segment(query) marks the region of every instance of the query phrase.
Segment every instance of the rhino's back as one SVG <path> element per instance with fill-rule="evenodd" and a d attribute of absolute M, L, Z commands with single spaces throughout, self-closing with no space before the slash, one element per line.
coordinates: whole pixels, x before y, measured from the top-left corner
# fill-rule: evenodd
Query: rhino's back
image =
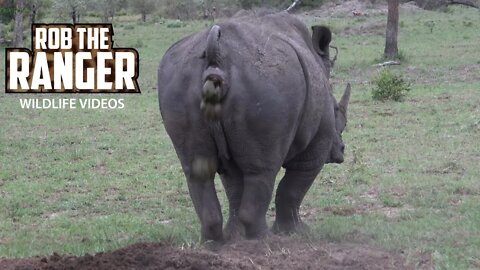
<path fill-rule="evenodd" d="M 280 77 L 285 79 L 289 77 L 302 75 L 296 54 L 292 49 L 293 45 L 308 49 L 309 36 L 307 28 L 300 21 L 288 14 L 283 12 L 258 16 L 251 14 L 234 18 L 228 21 L 217 24 L 221 27 L 220 50 L 222 62 L 219 66 L 227 71 L 238 70 L 250 73 L 251 80 L 255 80 L 257 76 L 264 80 Z M 164 55 L 159 70 L 159 86 L 162 86 L 170 81 L 177 82 L 191 82 L 185 79 L 195 74 L 201 74 L 206 67 L 205 52 L 208 29 L 191 35 L 171 46 Z M 159 87 L 162 93 L 166 91 L 173 91 L 177 88 Z M 197 83 L 201 89 L 202 80 Z M 232 86 L 236 83 L 232 78 Z"/>

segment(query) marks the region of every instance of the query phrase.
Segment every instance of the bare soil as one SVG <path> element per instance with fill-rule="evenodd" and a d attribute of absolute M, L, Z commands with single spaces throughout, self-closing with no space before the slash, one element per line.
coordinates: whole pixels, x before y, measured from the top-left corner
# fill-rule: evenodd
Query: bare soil
<path fill-rule="evenodd" d="M 429 256 L 419 256 L 414 260 L 410 257 L 408 261 L 405 259 L 406 255 L 393 253 L 363 244 L 345 243 L 306 242 L 305 240 L 296 238 L 275 236 L 262 240 L 243 240 L 227 244 L 214 250 L 203 247 L 191 248 L 177 247 L 167 242 L 159 243 L 138 243 L 115 251 L 77 257 L 54 254 L 50 256 L 21 259 L 0 259 L 0 269 L 8 270 L 19 269 L 43 269 L 47 270 L 74 269 L 78 270 L 89 269 L 161 269 L 172 270 L 176 269 L 195 270 L 218 269 L 287 269 L 291 270 L 298 269 L 371 269 L 428 269 L 432 266 Z"/>

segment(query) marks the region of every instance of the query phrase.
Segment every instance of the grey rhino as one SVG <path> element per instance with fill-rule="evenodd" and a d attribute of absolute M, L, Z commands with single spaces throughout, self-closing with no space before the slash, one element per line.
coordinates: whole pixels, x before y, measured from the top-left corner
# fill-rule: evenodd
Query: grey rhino
<path fill-rule="evenodd" d="M 158 91 L 161 115 L 167 132 L 172 141 L 186 177 L 191 198 L 200 221 L 202 239 L 221 242 L 234 237 L 243 236 L 250 238 L 262 237 L 269 233 L 266 220 L 266 214 L 272 196 L 276 176 L 283 165 L 285 174 L 278 186 L 275 199 L 276 218 L 272 230 L 277 233 L 289 233 L 306 229 L 299 216 L 299 207 L 306 193 L 325 163 L 342 163 L 344 150 L 341 134 L 346 126 L 346 113 L 350 92 L 349 84 L 339 104 L 333 97 L 329 80 L 330 61 L 328 51 L 332 33 L 325 27 L 314 25 L 312 38 L 305 24 L 286 12 L 269 14 L 252 14 L 236 17 L 184 38 L 170 47 L 161 61 L 158 71 Z M 214 184 L 215 173 L 220 175 L 229 203 L 229 218 L 222 233 L 223 217 Z"/>

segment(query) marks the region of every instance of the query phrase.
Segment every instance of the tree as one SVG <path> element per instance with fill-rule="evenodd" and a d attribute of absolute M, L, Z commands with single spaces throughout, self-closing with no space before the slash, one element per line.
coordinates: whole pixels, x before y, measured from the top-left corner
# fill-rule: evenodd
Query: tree
<path fill-rule="evenodd" d="M 399 0 L 388 0 L 388 14 L 386 34 L 386 41 L 384 53 L 384 58 L 392 60 L 398 58 L 398 43 L 397 39 L 398 35 L 399 10 Z"/>
<path fill-rule="evenodd" d="M 37 18 L 37 13 L 39 8 L 38 4 L 33 1 L 31 5 L 31 15 L 30 19 L 31 23 L 30 24 L 36 23 L 35 22 Z"/>
<path fill-rule="evenodd" d="M 100 17 L 102 18 L 102 22 L 107 23 L 110 19 L 108 18 L 112 18 L 111 19 L 112 22 L 117 10 L 120 6 L 120 1 L 118 0 L 100 0 L 95 2 L 95 9 L 100 12 L 99 13 Z"/>
<path fill-rule="evenodd" d="M 128 0 L 96 0 L 94 1 L 89 1 L 87 4 L 87 8 L 88 10 L 93 12 L 98 16 L 100 17 L 103 23 L 109 22 L 113 22 L 114 18 L 118 11 L 122 9 L 126 9 L 128 6 Z"/>
<path fill-rule="evenodd" d="M 216 14 L 215 15 L 216 7 L 213 5 L 213 1 L 211 0 L 204 0 L 201 2 L 202 14 L 202 18 L 205 19 L 214 19 Z"/>
<path fill-rule="evenodd" d="M 231 17 L 237 12 L 240 7 L 239 0 L 202 0 L 198 2 L 198 0 L 193 1 L 198 3 L 196 9 L 197 11 L 197 17 L 205 19 L 214 20 L 219 17 Z M 198 10 L 201 10 L 201 13 L 198 13 Z"/>
<path fill-rule="evenodd" d="M 147 15 L 153 12 L 155 8 L 155 4 L 154 0 L 137 0 L 133 2 L 132 1 L 133 8 L 135 11 L 141 14 L 142 20 L 144 22 L 146 22 L 146 19 Z"/>
<path fill-rule="evenodd" d="M 67 13 L 71 18 L 72 19 L 72 23 L 78 23 L 80 20 L 80 16 L 82 12 L 86 11 L 88 2 L 88 0 L 55 0 L 54 5 L 54 7 L 55 11 L 59 14 L 63 14 Z"/>
<path fill-rule="evenodd" d="M 15 5 L 15 1 L 13 0 L 8 0 L 2 1 L 0 0 L 0 23 L 4 23 L 6 24 L 14 20 L 15 16 L 15 9 L 16 11 Z"/>
<path fill-rule="evenodd" d="M 23 13 L 25 8 L 25 4 L 24 0 L 17 0 L 16 3 L 15 18 L 14 35 L 14 46 L 17 47 L 23 47 Z"/>
<path fill-rule="evenodd" d="M 194 0 L 165 0 L 163 4 L 163 15 L 169 18 L 173 18 L 181 20 L 188 20 L 195 19 L 199 17 L 199 13 L 198 11 L 202 9 L 202 7 L 205 3 L 199 2 L 201 3 L 195 3 Z M 209 11 L 213 11 L 213 5 Z M 206 4 L 212 5 L 212 2 Z M 206 10 L 203 10 L 205 15 Z M 209 14 L 213 16 L 213 13 Z"/>
<path fill-rule="evenodd" d="M 30 13 L 30 25 L 36 22 L 37 20 L 45 15 L 46 11 L 50 9 L 51 5 L 51 1 L 49 0 L 29 0 L 28 3 L 27 9 Z"/>

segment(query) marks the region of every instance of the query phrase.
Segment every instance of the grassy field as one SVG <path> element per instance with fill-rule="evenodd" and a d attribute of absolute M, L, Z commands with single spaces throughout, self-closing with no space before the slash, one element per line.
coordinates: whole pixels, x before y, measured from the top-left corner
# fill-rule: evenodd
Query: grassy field
<path fill-rule="evenodd" d="M 380 69 L 373 65 L 379 63 L 384 45 L 384 16 L 353 18 L 306 18 L 308 24 L 321 23 L 331 26 L 334 31 L 334 43 L 340 50 L 339 59 L 332 75 L 339 96 L 346 82 L 352 82 L 353 87 L 348 126 L 343 138 L 348 147 L 345 164 L 326 166 L 309 192 L 302 207 L 302 214 L 313 229 L 312 237 L 330 241 L 365 242 L 394 251 L 400 251 L 413 260 L 419 256 L 427 256 L 438 269 L 480 269 L 480 168 L 480 16 L 478 10 L 458 7 L 441 13 L 422 11 L 401 14 L 399 45 L 403 59 L 401 66 L 391 67 L 395 72 L 403 74 L 412 84 L 412 89 L 403 103 L 371 101 L 370 82 Z M 84 254 L 115 249 L 138 241 L 157 241 L 171 237 L 180 245 L 196 245 L 199 241 L 199 224 L 189 197 L 185 180 L 172 145 L 162 125 L 156 92 L 156 69 L 165 50 L 179 38 L 207 26 L 209 22 L 187 22 L 184 27 L 175 28 L 167 27 L 168 23 L 141 23 L 125 20 L 114 24 L 116 45 L 123 47 L 137 47 L 141 58 L 140 79 L 141 95 L 114 96 L 125 99 L 125 110 L 28 110 L 20 108 L 19 99 L 26 96 L 0 94 L 0 257 L 22 257 L 60 253 Z M 4 89 L 4 64 L 0 68 L 0 88 Z M 218 191 L 226 213 L 225 194 L 219 185 Z M 269 211 L 270 221 L 275 211 Z M 4 49 L 0 53 L 3 62 Z M 48 98 L 68 96 L 56 95 Z"/>

